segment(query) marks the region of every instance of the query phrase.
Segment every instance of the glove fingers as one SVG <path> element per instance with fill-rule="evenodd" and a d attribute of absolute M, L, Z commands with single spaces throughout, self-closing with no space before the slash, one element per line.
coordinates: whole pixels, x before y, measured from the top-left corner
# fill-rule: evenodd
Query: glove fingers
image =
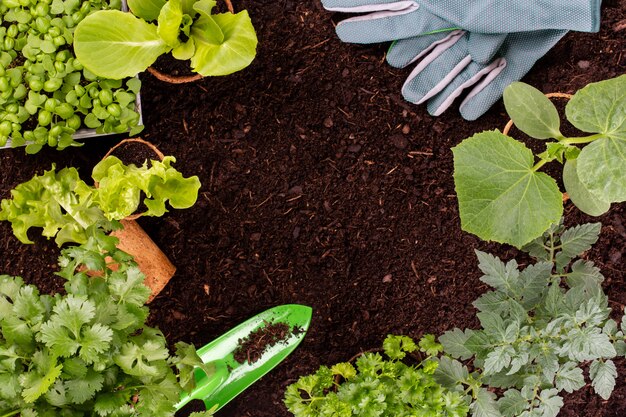
<path fill-rule="evenodd" d="M 409 65 L 428 53 L 438 45 L 445 41 L 450 35 L 450 31 L 443 31 L 431 34 L 413 37 L 396 41 L 389 47 L 386 58 L 388 63 L 392 66 L 398 68 L 403 68 Z"/>
<path fill-rule="evenodd" d="M 498 58 L 488 65 L 481 64 L 473 62 L 469 65 L 460 73 L 438 94 L 428 101 L 427 109 L 429 113 L 434 116 L 439 116 L 453 104 L 454 100 L 462 94 L 467 89 L 475 86 L 471 93 L 478 93 L 506 68 L 506 60 L 503 58 Z M 492 102 L 486 108 L 482 101 L 474 105 L 480 104 L 480 109 L 470 109 L 469 113 L 480 113 L 476 118 L 484 113 L 497 99 Z M 466 119 L 470 121 L 475 119 Z"/>
<path fill-rule="evenodd" d="M 504 0 L 420 0 L 421 5 L 432 13 L 451 23 L 471 32 L 492 33 L 508 33 L 549 29 L 562 29 L 590 32 L 597 32 L 599 28 L 601 0 L 553 0 L 549 1 L 537 0 L 514 1 Z"/>
<path fill-rule="evenodd" d="M 450 25 L 438 18 L 422 11 L 416 3 L 411 2 L 411 6 L 402 10 L 380 11 L 346 19 L 338 23 L 336 27 L 336 33 L 343 42 L 363 44 L 379 43 L 412 37 L 435 31 L 449 29 Z"/>
<path fill-rule="evenodd" d="M 475 120 L 483 114 L 497 101 L 501 98 L 504 90 L 512 82 L 520 80 L 532 68 L 536 61 L 548 52 L 568 31 L 559 30 L 548 30 L 531 33 L 516 33 L 509 36 L 503 46 L 501 53 L 506 60 L 506 66 L 501 73 L 491 80 L 486 79 L 477 84 L 469 93 L 460 105 L 460 113 L 465 120 Z"/>
<path fill-rule="evenodd" d="M 470 33 L 468 35 L 468 48 L 469 54 L 474 62 L 481 64 L 486 64 L 491 61 L 503 44 L 508 34 L 492 34 Z"/>
<path fill-rule="evenodd" d="M 414 0 L 322 0 L 322 5 L 327 10 L 348 13 L 365 13 L 377 11 L 385 11 L 402 10 L 416 4 Z"/>
<path fill-rule="evenodd" d="M 421 60 L 408 77 L 402 88 L 402 94 L 406 100 L 418 104 L 422 103 L 435 95 L 441 91 L 471 62 L 471 58 L 467 53 L 467 37 L 465 32 L 461 31 L 454 31 L 446 39 L 438 45 L 427 55 Z"/>

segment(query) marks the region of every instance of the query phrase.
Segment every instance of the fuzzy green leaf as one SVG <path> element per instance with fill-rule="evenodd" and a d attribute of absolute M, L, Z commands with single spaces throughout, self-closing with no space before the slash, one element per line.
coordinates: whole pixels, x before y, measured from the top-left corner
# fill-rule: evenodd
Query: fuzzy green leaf
<path fill-rule="evenodd" d="M 516 295 L 520 289 L 518 283 L 519 274 L 517 262 L 513 260 L 505 264 L 501 260 L 494 256 L 478 250 L 474 250 L 479 260 L 479 267 L 484 275 L 479 279 L 495 289 L 501 291 L 510 296 Z"/>
<path fill-rule="evenodd" d="M 552 103 L 542 92 L 527 84 L 520 82 L 514 82 L 505 88 L 503 98 L 506 110 L 516 126 L 523 132 L 532 137 L 538 139 L 558 138 L 562 136 L 560 132 L 560 117 L 556 108 Z"/>
<path fill-rule="evenodd" d="M 591 363 L 589 371 L 592 382 L 592 386 L 597 394 L 606 400 L 610 397 L 615 385 L 615 380 L 617 376 L 617 372 L 615 364 L 611 360 L 603 361 L 596 360 Z"/>
<path fill-rule="evenodd" d="M 439 341 L 443 346 L 445 352 L 453 357 L 463 360 L 469 359 L 472 355 L 472 353 L 465 345 L 472 334 L 472 330 L 467 329 L 464 331 L 457 328 L 450 331 L 447 331 L 439 337 Z"/>
<path fill-rule="evenodd" d="M 560 238 L 561 242 L 560 252 L 556 256 L 557 267 L 561 267 L 567 264 L 573 258 L 590 249 L 593 244 L 597 241 L 601 228 L 601 223 L 590 223 L 570 228 L 564 231 Z"/>
<path fill-rule="evenodd" d="M 568 362 L 562 365 L 556 375 L 555 384 L 558 391 L 563 390 L 569 393 L 576 391 L 584 386 L 585 382 L 582 369 L 578 368 L 577 364 L 573 362 Z"/>
<path fill-rule="evenodd" d="M 626 200 L 626 76 L 619 77 L 590 84 L 577 92 L 567 104 L 566 113 L 568 120 L 576 127 L 585 132 L 601 134 L 605 137 L 594 141 L 583 148 L 578 158 L 578 176 L 589 192 L 602 201 L 613 202 L 620 202 Z"/>
<path fill-rule="evenodd" d="M 533 170 L 533 153 L 521 143 L 497 131 L 487 131 L 475 135 L 453 148 L 455 185 L 458 197 L 462 228 L 486 240 L 509 243 L 519 248 L 539 236 L 552 224 L 559 221 L 563 211 L 562 196 L 555 181 L 547 175 Z"/>
<path fill-rule="evenodd" d="M 466 367 L 464 367 L 461 363 L 446 356 L 442 356 L 439 360 L 439 365 L 434 375 L 436 380 L 441 384 L 451 390 L 455 389 L 458 385 L 467 381 L 469 377 L 469 373 Z"/>
<path fill-rule="evenodd" d="M 570 199 L 582 212 L 592 216 L 598 216 L 607 212 L 610 208 L 610 202 L 609 202 L 597 197 L 589 191 L 579 178 L 577 168 L 577 159 L 575 159 L 566 161 L 563 168 L 563 182 Z"/>
<path fill-rule="evenodd" d="M 530 407 L 529 401 L 521 395 L 520 391 L 514 389 L 510 389 L 504 392 L 504 396 L 498 400 L 497 404 L 500 411 L 504 417 L 515 417 L 520 415 L 526 410 Z"/>
<path fill-rule="evenodd" d="M 495 398 L 497 397 L 492 393 L 483 388 L 481 388 L 477 394 L 474 402 L 472 403 L 470 408 L 472 412 L 472 417 L 501 417 L 502 415 L 499 410 Z"/>

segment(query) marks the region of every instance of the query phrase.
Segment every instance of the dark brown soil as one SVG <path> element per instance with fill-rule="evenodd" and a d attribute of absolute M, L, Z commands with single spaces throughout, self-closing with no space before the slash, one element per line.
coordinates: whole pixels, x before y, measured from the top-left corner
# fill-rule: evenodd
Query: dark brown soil
<path fill-rule="evenodd" d="M 179 268 L 172 281 L 152 304 L 151 324 L 160 327 L 172 344 L 180 339 L 201 346 L 249 317 L 281 303 L 299 303 L 313 306 L 313 321 L 304 342 L 279 366 L 218 412 L 220 416 L 288 417 L 282 402 L 284 388 L 302 375 L 313 372 L 318 366 L 347 360 L 361 350 L 379 347 L 387 333 L 419 335 L 478 325 L 471 302 L 487 289 L 481 282 L 473 249 L 487 250 L 507 259 L 529 260 L 510 247 L 483 242 L 461 230 L 452 176 L 452 146 L 476 132 L 505 126 L 506 118 L 501 102 L 475 123 L 463 121 L 454 109 L 435 119 L 422 107 L 403 102 L 399 89 L 410 70 L 391 69 L 384 61 L 386 45 L 365 46 L 341 44 L 333 31 L 333 17 L 316 1 L 240 1 L 234 8 L 248 8 L 259 35 L 258 56 L 248 69 L 227 77 L 208 79 L 189 85 L 169 86 L 145 74 L 142 98 L 146 128 L 142 136 L 156 144 L 164 153 L 177 156 L 177 167 L 187 175 L 199 175 L 203 185 L 198 202 L 192 209 L 171 212 L 163 218 L 138 221 Z M 544 91 L 574 92 L 586 84 L 626 73 L 626 28 L 626 1 L 604 1 L 602 28 L 599 34 L 570 33 L 536 65 L 524 80 Z M 50 149 L 29 157 L 20 149 L 0 152 L 0 197 L 8 198 L 10 189 L 56 162 L 58 166 L 78 166 L 85 175 L 119 138 L 88 140 L 83 148 L 57 152 Z M 49 276 L 59 252 L 54 243 L 34 236 L 38 245 L 22 245 L 12 235 L 9 223 L 0 223 L 1 272 L 21 276 L 50 292 L 60 288 L 60 281 Z M 599 218 L 603 225 L 599 243 L 587 254 L 606 274 L 605 287 L 616 313 L 626 305 L 624 245 L 626 241 L 623 203 Z M 588 387 L 567 397 L 561 416 L 619 417 L 626 415 L 626 360 L 618 360 L 620 376 L 610 401 L 603 401 Z M 593 220 L 567 204 L 566 223 L 572 225 Z"/>
<path fill-rule="evenodd" d="M 250 364 L 257 362 L 266 350 L 266 349 L 286 340 L 293 332 L 286 323 L 278 322 L 276 323 L 267 323 L 262 327 L 252 332 L 245 338 L 239 340 L 239 344 L 233 353 L 233 357 L 237 362 L 242 364 L 246 362 Z"/>

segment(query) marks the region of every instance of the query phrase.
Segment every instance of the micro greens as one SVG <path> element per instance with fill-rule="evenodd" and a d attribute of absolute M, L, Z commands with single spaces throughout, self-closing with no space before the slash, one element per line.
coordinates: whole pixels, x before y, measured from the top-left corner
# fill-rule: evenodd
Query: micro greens
<path fill-rule="evenodd" d="M 76 25 L 95 10 L 121 8 L 120 0 L 113 0 L 109 3 L 103 0 L 6 0 L 0 4 L 0 16 L 5 25 L 0 27 L 0 148 L 10 140 L 12 146 L 26 145 L 26 153 L 37 153 L 45 144 L 60 149 L 70 146 L 81 146 L 72 137 L 80 127 L 95 128 L 97 133 L 120 133 L 130 130 L 133 135 L 141 130 L 139 114 L 135 110 L 135 103 L 141 82 L 136 78 L 125 82 L 100 78 L 84 68 L 82 63 L 73 56 L 72 43 Z"/>
<path fill-rule="evenodd" d="M 519 141 L 496 130 L 483 132 L 470 137 L 454 148 L 454 176 L 459 205 L 462 228 L 484 239 L 507 243 L 520 247 L 541 235 L 551 224 L 556 223 L 563 213 L 562 194 L 553 178 L 539 171 L 544 165 L 555 160 L 563 164 L 563 183 L 571 201 L 583 212 L 595 216 L 605 213 L 613 202 L 626 201 L 626 75 L 612 79 L 590 84 L 576 93 L 567 104 L 566 115 L 572 125 L 589 135 L 581 137 L 565 137 L 560 130 L 560 119 L 557 109 L 542 93 L 530 86 L 519 82 L 512 84 L 504 90 L 504 101 L 507 111 L 515 124 L 521 131 L 536 139 L 554 139 L 547 142 L 545 152 L 540 153 L 536 162 L 532 151 Z"/>
<path fill-rule="evenodd" d="M 433 335 L 425 335 L 417 345 L 410 337 L 388 335 L 383 344 L 383 348 L 388 359 L 384 359 L 379 353 L 365 353 L 356 360 L 356 367 L 349 363 L 339 363 L 331 367 L 321 366 L 315 374 L 301 377 L 298 381 L 287 388 L 284 401 L 288 409 L 297 417 L 346 417 L 355 416 L 366 417 L 389 416 L 399 417 L 420 416 L 435 416 L 458 417 L 465 416 L 468 411 L 468 405 L 459 393 L 446 390 L 434 380 L 433 375 L 438 365 L 434 358 L 441 350 L 441 345 L 436 343 Z M 426 357 L 414 366 L 403 363 L 407 354 L 420 350 Z M 339 383 L 334 382 L 335 377 L 339 377 L 343 380 Z"/>
<path fill-rule="evenodd" d="M 598 238 L 600 223 L 566 229 L 560 224 L 554 225 L 541 237 L 523 248 L 539 261 L 520 271 L 515 260 L 504 263 L 494 256 L 477 251 L 483 282 L 493 288 L 475 301 L 481 328 L 477 330 L 453 329 L 439 338 L 447 354 L 464 361 L 471 360 L 475 372 L 470 372 L 466 366 L 445 356 L 441 358 L 435 376 L 438 381 L 449 389 L 471 394 L 472 416 L 493 417 L 555 417 L 563 404 L 560 391 L 573 392 L 586 385 L 582 364 L 589 364 L 589 375 L 594 391 L 604 399 L 608 399 L 614 387 L 617 374 L 612 357 L 626 354 L 626 316 L 618 323 L 609 317 L 608 299 L 600 287 L 604 277 L 592 262 L 581 260 L 571 261 L 579 254 L 589 249 Z M 503 394 L 498 396 L 488 387 L 501 389 Z"/>
<path fill-rule="evenodd" d="M 215 0 L 184 1 L 180 0 L 130 0 L 129 5 L 132 14 L 112 10 L 96 12 L 82 21 L 77 27 L 74 40 L 74 48 L 81 63 L 93 73 L 108 78 L 118 79 L 135 75 L 152 65 L 159 56 L 171 51 L 174 58 L 181 60 L 190 60 L 193 71 L 205 76 L 226 75 L 242 69 L 250 64 L 256 53 L 257 38 L 249 16 L 245 10 L 235 14 L 228 13 L 212 14 L 212 10 L 216 4 Z"/>
<path fill-rule="evenodd" d="M 212 370 L 200 360 L 193 346 L 180 342 L 176 344 L 177 356 L 171 356 L 161 332 L 145 325 L 149 310 L 144 305 L 151 291 L 143 285 L 144 277 L 130 256 L 116 249 L 116 239 L 96 230 L 84 244 L 63 250 L 60 260 L 61 271 L 57 274 L 66 280 L 64 295 L 42 295 L 33 285 L 25 285 L 21 278 L 0 275 L 0 323 L 2 330 L 0 338 L 0 408 L 5 416 L 19 415 L 26 417 L 61 415 L 71 417 L 89 416 L 172 417 L 182 390 L 190 391 L 194 384 L 193 372 L 196 366 L 201 368 L 210 375 Z M 85 269 L 101 271 L 99 276 L 87 277 Z M 117 264 L 115 272 L 107 266 L 112 258 Z M 174 374 L 173 367 L 178 368 L 178 375 Z M 208 416 L 210 412 L 196 414 Z"/>
<path fill-rule="evenodd" d="M 109 231 L 121 227 L 118 221 L 134 213 L 141 203 L 145 206 L 144 216 L 162 216 L 166 211 L 167 201 L 173 208 L 182 209 L 190 207 L 195 203 L 200 185 L 197 176 L 184 178 L 181 173 L 170 165 L 176 160 L 168 155 L 161 161 L 151 161 L 150 167 L 146 161 L 142 166 L 126 165 L 114 156 L 109 156 L 95 166 L 91 177 L 98 183 L 98 187 L 86 183 L 79 178 L 78 171 L 74 168 L 66 168 L 56 171 L 55 167 L 41 175 L 37 175 L 27 182 L 19 185 L 11 191 L 12 199 L 4 199 L 0 204 L 0 220 L 11 221 L 14 234 L 22 243 L 33 243 L 26 234 L 31 227 L 43 227 L 42 234 L 48 238 L 54 237 L 59 246 L 67 242 L 85 243 L 89 237 L 90 225 Z"/>

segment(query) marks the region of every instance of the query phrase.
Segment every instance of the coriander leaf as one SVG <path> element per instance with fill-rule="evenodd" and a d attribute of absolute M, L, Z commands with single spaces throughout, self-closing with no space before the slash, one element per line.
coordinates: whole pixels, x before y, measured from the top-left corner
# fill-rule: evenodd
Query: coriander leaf
<path fill-rule="evenodd" d="M 22 395 L 25 402 L 32 403 L 36 401 L 39 397 L 47 392 L 54 382 L 61 374 L 62 365 L 57 365 L 56 360 L 45 359 L 41 361 L 42 365 L 37 367 L 37 370 L 24 373 L 19 376 L 19 381 L 23 388 Z M 46 355 L 38 351 L 35 355 L 40 354 L 40 358 Z"/>
<path fill-rule="evenodd" d="M 159 375 L 159 367 L 152 362 L 163 360 L 168 357 L 168 352 L 161 344 L 155 341 L 148 340 L 141 346 L 131 342 L 124 344 L 121 349 L 119 354 L 114 356 L 115 363 L 123 369 L 128 375 L 143 376 L 155 376 Z"/>
<path fill-rule="evenodd" d="M 78 379 L 67 380 L 65 383 L 68 390 L 67 393 L 72 402 L 76 404 L 82 404 L 95 396 L 98 391 L 102 388 L 104 380 L 103 376 L 92 369 L 90 369 L 84 378 Z"/>
<path fill-rule="evenodd" d="M 81 347 L 80 350 L 79 355 L 87 364 L 97 361 L 100 355 L 109 349 L 113 334 L 112 330 L 108 327 L 100 324 L 101 323 L 97 323 L 92 326 L 85 328 L 82 333 L 80 340 Z"/>

